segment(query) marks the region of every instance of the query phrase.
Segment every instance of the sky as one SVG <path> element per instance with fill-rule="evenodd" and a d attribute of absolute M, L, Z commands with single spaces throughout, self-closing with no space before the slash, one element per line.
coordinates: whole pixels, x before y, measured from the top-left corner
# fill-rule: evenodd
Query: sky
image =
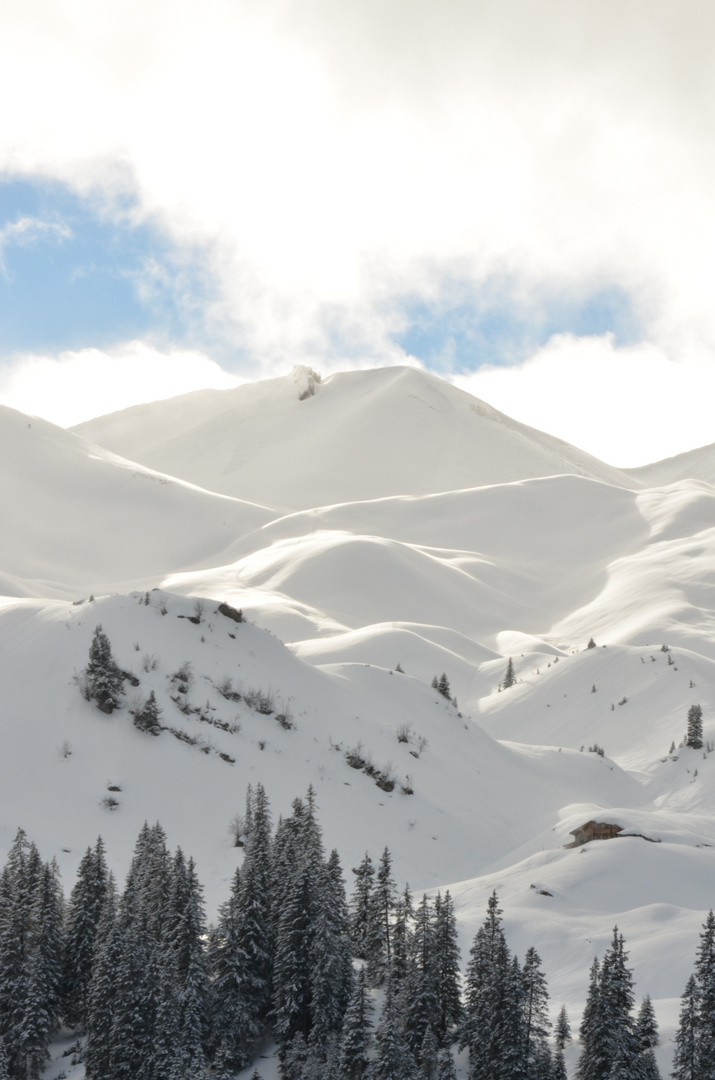
<path fill-rule="evenodd" d="M 201 0 L 118 0 L 110 6 L 79 0 L 26 0 L 22 5 L 0 4 L 0 88 L 7 103 L 0 135 L 0 402 L 66 425 L 144 400 L 288 373 L 299 362 L 322 372 L 407 362 L 441 375 L 522 421 L 555 434 L 618 466 L 637 465 L 715 441 L 715 307 L 711 300 L 715 271 L 715 71 L 711 62 L 715 12 L 708 0 L 551 0 L 345 0 Z"/>

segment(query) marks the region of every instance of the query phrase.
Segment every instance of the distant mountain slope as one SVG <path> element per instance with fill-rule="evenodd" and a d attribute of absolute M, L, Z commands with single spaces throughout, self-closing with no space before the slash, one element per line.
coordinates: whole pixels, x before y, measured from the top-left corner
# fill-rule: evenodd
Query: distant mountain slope
<path fill-rule="evenodd" d="M 0 472 L 0 592 L 6 595 L 75 596 L 78 591 L 98 591 L 117 582 L 162 576 L 173 570 L 204 564 L 228 542 L 270 520 L 275 515 L 268 509 L 205 491 L 124 460 L 56 426 L 0 406 L 0 440 L 3 462 Z"/>
<path fill-rule="evenodd" d="M 715 485 L 715 442 L 642 467 L 620 470 L 637 484 L 644 487 L 652 487 L 665 485 L 688 479 L 702 480 Z"/>
<path fill-rule="evenodd" d="M 295 510 L 341 502 L 372 499 L 393 495 L 418 495 L 569 472 L 623 487 L 634 487 L 634 481 L 618 470 L 560 440 L 519 423 L 437 377 L 412 368 L 398 367 L 335 374 L 317 385 L 305 368 L 297 368 L 291 376 L 219 391 L 203 391 L 147 405 L 138 406 L 86 422 L 73 429 L 78 434 L 128 458 L 212 490 L 240 498 Z"/>

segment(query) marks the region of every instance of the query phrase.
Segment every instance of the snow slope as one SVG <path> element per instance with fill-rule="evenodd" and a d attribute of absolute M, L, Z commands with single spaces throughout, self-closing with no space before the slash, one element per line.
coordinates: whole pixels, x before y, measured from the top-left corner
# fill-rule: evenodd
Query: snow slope
<path fill-rule="evenodd" d="M 80 424 L 74 432 L 130 459 L 234 497 L 296 510 L 338 502 L 373 499 L 391 495 L 418 495 L 568 472 L 628 487 L 635 483 L 622 473 L 570 445 L 513 420 L 470 395 L 423 371 L 398 367 L 333 375 L 316 385 L 316 394 L 300 399 L 307 389 L 308 369 L 296 368 L 293 375 L 223 391 L 202 391 L 166 401 L 136 407 Z"/>
<path fill-rule="evenodd" d="M 228 391 L 208 391 L 98 419 L 70 433 L 7 409 L 0 412 L 2 471 L 0 650 L 0 843 L 7 847 L 19 823 L 60 863 L 68 886 L 84 847 L 101 831 L 120 878 L 142 821 L 160 818 L 170 839 L 196 856 L 211 911 L 222 900 L 239 855 L 227 831 L 250 782 L 264 782 L 276 816 L 313 783 L 328 844 L 338 846 L 348 873 L 366 851 L 391 846 L 397 876 L 418 891 L 449 886 L 457 901 L 465 954 L 493 888 L 498 889 L 513 947 L 538 946 L 552 987 L 554 1009 L 567 1000 L 577 1025 L 593 954 L 604 951 L 616 920 L 632 949 L 639 992 L 652 994 L 660 1021 L 671 1034 L 702 920 L 715 899 L 715 779 L 711 753 L 681 748 L 688 706 L 702 704 L 706 739 L 715 742 L 715 488 L 705 479 L 677 479 L 646 488 L 575 449 L 510 420 L 432 377 L 406 368 L 333 376 L 301 400 L 310 378 L 304 369 L 290 377 Z M 75 682 L 99 623 L 108 635 L 120 665 L 140 680 L 118 712 L 106 717 L 83 699 Z M 572 829 L 591 818 L 617 823 L 628 836 L 568 849 Z M 155 739 L 133 728 L 131 710 L 153 689 L 167 730 Z M 446 672 L 458 707 L 430 689 L 431 677 Z M 243 609 L 252 622 L 236 623 L 217 611 L 221 599 Z M 507 691 L 499 688 L 510 656 L 519 681 Z M 192 669 L 186 695 L 178 693 L 177 673 L 187 661 Z M 272 713 L 259 713 L 253 689 L 273 698 Z M 120 787 L 114 811 L 105 805 L 109 787 Z M 376 785 L 375 770 L 391 778 L 391 791 Z"/>

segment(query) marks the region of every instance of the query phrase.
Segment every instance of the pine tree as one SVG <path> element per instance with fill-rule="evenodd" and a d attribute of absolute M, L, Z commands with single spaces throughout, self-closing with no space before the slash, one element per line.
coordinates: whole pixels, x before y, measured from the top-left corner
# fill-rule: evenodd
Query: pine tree
<path fill-rule="evenodd" d="M 535 948 L 530 946 L 526 954 L 522 974 L 523 996 L 523 1016 L 526 1076 L 537 1076 L 539 1062 L 543 1061 L 547 1047 L 547 1041 L 551 1025 L 548 1015 L 548 993 L 546 979 L 541 968 L 541 960 Z"/>
<path fill-rule="evenodd" d="M 392 875 L 392 859 L 389 850 L 385 848 L 381 857 L 371 898 L 368 938 L 367 972 L 372 986 L 378 986 L 382 984 L 391 968 L 392 962 L 392 925 L 396 902 L 396 887 Z"/>
<path fill-rule="evenodd" d="M 343 879 L 337 851 L 333 851 L 326 865 L 321 869 L 317 883 L 316 914 L 314 921 L 311 954 L 311 1005 L 312 1023 L 311 1038 L 324 1054 L 331 1038 L 339 1035 L 352 990 L 353 974 L 348 932 L 348 916 Z"/>
<path fill-rule="evenodd" d="M 491 1080 L 497 1069 L 502 1070 L 506 1040 L 506 1034 L 510 1019 L 507 1014 L 511 1004 L 508 991 L 510 958 L 503 930 L 497 896 L 494 892 L 489 900 L 486 920 L 475 936 L 466 973 L 465 1016 L 461 1030 L 460 1049 L 469 1048 L 470 1080 Z"/>
<path fill-rule="evenodd" d="M 354 955 L 361 959 L 366 959 L 368 950 L 368 943 L 369 925 L 374 874 L 374 867 L 367 852 L 362 862 L 352 871 L 356 879 L 350 905 L 350 936 Z"/>
<path fill-rule="evenodd" d="M 451 690 L 448 678 L 447 679 L 446 673 L 443 672 L 439 680 L 437 687 L 438 690 L 441 695 L 448 700 L 451 700 Z"/>
<path fill-rule="evenodd" d="M 115 985 L 115 974 L 122 952 L 121 932 L 117 922 L 117 905 L 114 881 L 110 873 L 107 879 L 107 889 L 98 921 L 92 960 L 92 971 L 87 992 L 87 1015 L 86 1019 L 87 1035 L 84 1055 L 86 1076 L 91 1080 L 111 1080 L 110 1063 L 110 1047 L 114 1009 Z"/>
<path fill-rule="evenodd" d="M 562 1050 L 572 1041 L 571 1028 L 566 1008 L 563 1004 L 558 1016 L 555 1028 L 555 1045 L 558 1050 Z"/>
<path fill-rule="evenodd" d="M 135 713 L 133 723 L 140 731 L 157 736 L 161 733 L 161 725 L 160 720 L 161 710 L 156 701 L 153 689 L 148 698 L 140 710 Z"/>
<path fill-rule="evenodd" d="M 701 749 L 703 745 L 702 707 L 698 704 L 690 705 L 687 716 L 687 725 L 686 746 L 696 749 Z"/>
<path fill-rule="evenodd" d="M 675 1049 L 672 1076 L 673 1080 L 699 1080 L 700 1076 L 698 1058 L 698 1047 L 700 1031 L 699 1000 L 696 976 L 691 974 L 681 1000 L 681 1007 L 679 1025 L 675 1038 Z"/>
<path fill-rule="evenodd" d="M 590 988 L 580 1032 L 583 1047 L 578 1066 L 578 1080 L 606 1080 L 614 1069 L 623 1075 L 637 1068 L 638 1049 L 631 1012 L 634 1002 L 632 972 L 626 967 L 627 957 L 623 938 L 615 927 L 610 949 L 605 954 L 600 970 L 596 960 L 592 968 Z"/>
<path fill-rule="evenodd" d="M 438 1068 L 438 1055 L 439 1049 L 437 1039 L 431 1025 L 428 1025 L 424 1034 L 419 1052 L 418 1058 L 420 1066 L 420 1070 L 419 1074 L 420 1080 L 436 1080 Z"/>
<path fill-rule="evenodd" d="M 413 1058 L 401 1035 L 393 991 L 388 976 L 386 984 L 384 1005 L 376 1033 L 376 1055 L 372 1069 L 372 1080 L 417 1080 L 417 1069 Z"/>
<path fill-rule="evenodd" d="M 511 687 L 516 683 L 516 678 L 511 656 L 508 660 L 508 664 L 502 684 L 502 689 L 506 690 Z"/>
<path fill-rule="evenodd" d="M 434 904 L 435 917 L 434 924 L 434 973 L 438 1007 L 438 1012 L 435 1032 L 440 1046 L 446 1046 L 451 1039 L 451 1032 L 457 1029 L 462 1019 L 463 1013 L 460 989 L 460 953 L 458 941 L 456 920 L 451 896 L 448 890 L 443 897 L 438 892 Z"/>
<path fill-rule="evenodd" d="M 601 1006 L 601 972 L 599 960 L 595 957 L 590 970 L 589 987 L 586 1002 L 579 1032 L 582 1047 L 577 1070 L 578 1080 L 600 1080 L 607 1075 L 607 1063 L 602 1047 L 604 1027 L 607 1022 Z"/>
<path fill-rule="evenodd" d="M 427 1030 L 433 1030 L 439 1018 L 439 1010 L 434 969 L 434 941 L 431 911 L 425 894 L 415 914 L 414 929 L 411 942 L 409 971 L 404 981 L 399 1000 L 402 1028 L 406 1043 L 414 1059 L 421 1062 L 421 1049 Z"/>
<path fill-rule="evenodd" d="M 178 849 L 172 866 L 172 889 L 167 908 L 164 933 L 161 943 L 160 967 L 176 974 L 176 1021 L 178 1028 L 176 1059 L 179 1065 L 179 1074 L 198 1078 L 205 1072 L 206 1062 L 204 1049 L 207 1033 L 208 1009 L 208 976 L 202 942 L 205 937 L 202 895 L 192 858 L 186 863 L 182 851 Z"/>
<path fill-rule="evenodd" d="M 392 983 L 395 994 L 399 998 L 410 970 L 412 939 L 412 929 L 414 921 L 414 913 L 411 892 L 407 884 L 402 894 L 396 902 L 392 928 L 392 947 L 391 970 Z"/>
<path fill-rule="evenodd" d="M 63 1004 L 65 1021 L 69 1027 L 82 1029 L 86 1024 L 89 987 L 92 973 L 93 958 L 99 920 L 107 894 L 108 876 L 102 839 L 98 838 L 94 849 L 88 848 L 80 863 L 77 879 L 68 904 L 63 985 Z"/>
<path fill-rule="evenodd" d="M 457 1080 L 456 1070 L 453 1057 L 450 1048 L 445 1048 L 439 1054 L 438 1059 L 437 1080 Z"/>
<path fill-rule="evenodd" d="M 89 660 L 84 672 L 90 699 L 95 701 L 100 711 L 110 714 L 119 706 L 121 697 L 124 693 L 122 673 L 113 657 L 109 640 L 99 624 L 95 630 L 89 653 Z"/>
<path fill-rule="evenodd" d="M 314 867 L 307 861 L 292 876 L 292 890 L 286 900 L 279 920 L 274 971 L 274 998 L 275 1034 L 283 1060 L 297 1034 L 307 1041 L 312 1025 L 311 1000 L 311 983 L 312 967 L 311 958 L 316 888 Z"/>
<path fill-rule="evenodd" d="M 372 1004 L 368 989 L 364 966 L 358 973 L 348 1007 L 345 1013 L 340 1042 L 340 1075 L 347 1080 L 363 1080 L 368 1071 L 368 1049 L 370 1043 Z"/>
<path fill-rule="evenodd" d="M 703 926 L 696 958 L 695 975 L 698 1003 L 698 1025 L 697 1058 L 699 1073 L 703 1080 L 715 1080 L 715 916 L 711 909 Z"/>

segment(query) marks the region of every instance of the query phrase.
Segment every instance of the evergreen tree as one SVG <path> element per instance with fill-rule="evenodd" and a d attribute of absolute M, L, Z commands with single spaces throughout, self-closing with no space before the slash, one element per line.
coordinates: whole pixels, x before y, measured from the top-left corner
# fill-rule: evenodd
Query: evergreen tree
<path fill-rule="evenodd" d="M 438 1011 L 435 1032 L 440 1046 L 446 1046 L 451 1039 L 451 1032 L 457 1029 L 462 1019 L 463 1012 L 460 990 L 460 952 L 458 942 L 456 920 L 451 896 L 448 890 L 443 897 L 438 893 L 434 903 L 434 973 L 438 1007 Z"/>
<path fill-rule="evenodd" d="M 366 959 L 369 945 L 368 940 L 371 903 L 374 875 L 374 867 L 367 852 L 362 862 L 352 871 L 355 876 L 355 885 L 350 904 L 350 935 L 353 953 L 357 958 Z"/>
<path fill-rule="evenodd" d="M 601 971 L 598 959 L 594 958 L 590 971 L 589 988 L 579 1032 L 582 1047 L 577 1070 L 578 1080 L 600 1080 L 607 1076 L 607 1069 L 610 1069 L 602 1050 L 604 1027 L 607 1022 L 601 1006 Z"/>
<path fill-rule="evenodd" d="M 438 1068 L 438 1057 L 439 1049 L 437 1039 L 431 1025 L 427 1025 L 418 1056 L 419 1058 L 420 1069 L 419 1074 L 420 1080 L 436 1080 Z"/>
<path fill-rule="evenodd" d="M 386 984 L 384 1005 L 376 1033 L 376 1054 L 372 1070 L 372 1080 L 417 1080 L 417 1069 L 413 1058 L 401 1035 L 393 991 L 388 976 Z"/>
<path fill-rule="evenodd" d="M 89 660 L 84 672 L 90 699 L 95 701 L 100 711 L 110 714 L 119 706 L 121 697 L 124 693 L 122 673 L 113 657 L 109 640 L 99 624 L 95 630 L 89 653 Z"/>
<path fill-rule="evenodd" d="M 391 968 L 392 962 L 392 924 L 396 903 L 396 887 L 392 875 L 392 859 L 389 850 L 385 848 L 381 857 L 372 894 L 369 913 L 367 971 L 371 984 L 376 987 L 382 984 Z"/>
<path fill-rule="evenodd" d="M 102 839 L 98 838 L 94 849 L 88 848 L 79 865 L 77 880 L 71 894 L 67 912 L 64 974 L 63 981 L 63 1005 L 65 1021 L 69 1027 L 83 1029 L 86 1024 L 89 987 L 92 971 L 94 950 L 100 915 L 106 899 L 108 886 L 108 876 Z"/>
<path fill-rule="evenodd" d="M 447 679 L 446 673 L 443 672 L 439 680 L 437 688 L 440 694 L 448 700 L 451 700 L 451 690 L 448 678 Z"/>
<path fill-rule="evenodd" d="M 161 731 L 161 725 L 160 720 L 161 710 L 156 701 L 153 689 L 148 698 L 140 710 L 135 713 L 133 723 L 141 731 L 153 735 L 159 735 Z"/>
<path fill-rule="evenodd" d="M 425 894 L 415 914 L 414 929 L 411 942 L 409 970 L 399 1000 L 403 1032 L 407 1046 L 415 1060 L 421 1063 L 421 1049 L 427 1030 L 432 1030 L 438 1021 L 439 1009 L 435 984 L 433 927 L 430 908 Z"/>
<path fill-rule="evenodd" d="M 87 992 L 87 1014 L 86 1018 L 87 1036 L 84 1054 L 86 1076 L 91 1080 L 111 1080 L 110 1063 L 110 1051 L 115 991 L 115 974 L 122 952 L 121 932 L 117 922 L 117 905 L 113 876 L 108 874 L 106 891 L 98 921 L 92 959 L 92 970 Z"/>
<path fill-rule="evenodd" d="M 339 1035 L 352 990 L 353 973 L 348 931 L 348 916 L 343 879 L 337 851 L 333 851 L 326 865 L 321 868 L 317 884 L 316 913 L 314 924 L 311 957 L 311 989 L 312 1039 L 324 1053 L 331 1038 Z"/>
<path fill-rule="evenodd" d="M 715 916 L 711 909 L 703 926 L 696 958 L 695 971 L 698 1005 L 698 1023 L 697 1060 L 699 1075 L 703 1080 L 715 1080 Z"/>
<path fill-rule="evenodd" d="M 161 942 L 160 967 L 174 974 L 176 986 L 176 1022 L 178 1029 L 175 1058 L 180 1076 L 199 1077 L 205 1072 L 206 1062 L 204 1047 L 207 1035 L 208 1007 L 208 976 L 204 951 L 202 943 L 205 936 L 203 901 L 193 859 L 186 862 L 182 852 L 178 849 L 172 866 L 172 889 L 168 904 L 164 935 Z M 175 1022 L 171 1019 L 172 1030 Z"/>
<path fill-rule="evenodd" d="M 703 745 L 702 707 L 698 704 L 690 705 L 687 716 L 687 725 L 686 746 L 696 749 L 701 749 Z"/>
<path fill-rule="evenodd" d="M 398 999 L 410 970 L 412 939 L 412 927 L 414 920 L 414 913 L 411 892 L 407 884 L 402 894 L 396 902 L 392 928 L 392 957 L 391 972 L 393 989 Z"/>
<path fill-rule="evenodd" d="M 438 1059 L 437 1080 L 457 1080 L 456 1070 L 452 1054 L 450 1048 L 444 1048 L 439 1054 Z"/>
<path fill-rule="evenodd" d="M 555 1045 L 558 1050 L 563 1050 L 572 1040 L 571 1029 L 567 1011 L 565 1005 L 563 1005 L 558 1016 L 555 1028 Z"/>
<path fill-rule="evenodd" d="M 340 1075 L 347 1080 L 363 1080 L 368 1070 L 368 1049 L 370 1043 L 372 1004 L 368 989 L 365 969 L 361 968 L 356 978 L 351 998 L 345 1014 L 340 1041 Z"/>
<path fill-rule="evenodd" d="M 465 1016 L 461 1031 L 460 1049 L 469 1048 L 469 1080 L 492 1080 L 496 1076 L 502 1078 L 506 1035 L 510 1020 L 507 1014 L 512 1004 L 508 993 L 510 958 L 503 930 L 497 896 L 494 892 L 489 900 L 486 920 L 475 936 L 466 975 Z"/>
<path fill-rule="evenodd" d="M 217 1061 L 227 1075 L 246 1065 L 257 1042 L 265 1033 L 272 1004 L 274 945 L 274 925 L 271 907 L 271 886 L 272 864 L 270 810 L 263 786 L 259 784 L 253 794 L 250 789 L 247 796 L 245 853 L 242 869 L 235 875 L 230 900 L 220 911 L 218 925 L 212 937 L 212 963 L 214 974 L 214 1028 L 219 1041 Z"/>
<path fill-rule="evenodd" d="M 536 1077 L 546 1054 L 548 1037 L 551 1025 L 548 1015 L 548 993 L 546 979 L 541 968 L 541 960 L 535 948 L 530 946 L 526 954 L 522 974 L 523 996 L 524 1056 L 527 1078 Z"/>
<path fill-rule="evenodd" d="M 699 1080 L 698 1047 L 700 1031 L 699 1000 L 696 976 L 691 974 L 681 1000 L 681 1007 L 679 1025 L 675 1038 L 675 1049 L 672 1076 L 673 1080 Z"/>
<path fill-rule="evenodd" d="M 553 1055 L 552 1074 L 551 1080 L 568 1080 L 563 1048 L 557 1046 L 555 1054 Z"/>
<path fill-rule="evenodd" d="M 257 1034 L 246 1011 L 244 996 L 244 979 L 243 952 L 240 939 L 241 923 L 240 909 L 241 875 L 238 867 L 234 874 L 229 898 L 219 909 L 217 926 L 212 930 L 209 942 L 210 962 L 213 980 L 212 989 L 213 1014 L 212 1019 L 215 1049 L 214 1065 L 220 1080 L 227 1080 L 248 1062 L 250 1045 Z"/>
<path fill-rule="evenodd" d="M 511 656 L 508 660 L 507 667 L 502 685 L 502 689 L 507 689 L 513 686 L 517 682 Z"/>
<path fill-rule="evenodd" d="M 278 925 L 274 974 L 274 998 L 275 1034 L 284 1060 L 295 1037 L 299 1034 L 306 1042 L 312 1025 L 311 999 L 312 985 L 312 965 L 311 960 L 316 889 L 315 868 L 307 861 L 292 875 L 292 891 L 285 901 Z"/>
<path fill-rule="evenodd" d="M 616 926 L 610 948 L 605 955 L 600 971 L 596 961 L 592 969 L 591 984 L 581 1027 L 582 1052 L 578 1067 L 578 1080 L 607 1080 L 615 1070 L 623 1074 L 637 1069 L 638 1049 L 631 1012 L 634 1002 L 632 972 L 626 967 L 627 957 L 623 939 Z"/>

